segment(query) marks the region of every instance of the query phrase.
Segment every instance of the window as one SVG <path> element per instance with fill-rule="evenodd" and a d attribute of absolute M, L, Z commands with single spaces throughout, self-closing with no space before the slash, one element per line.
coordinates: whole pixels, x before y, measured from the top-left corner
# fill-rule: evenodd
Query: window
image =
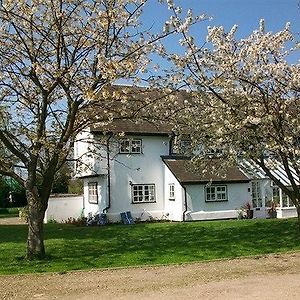
<path fill-rule="evenodd" d="M 132 203 L 146 203 L 155 202 L 155 185 L 153 184 L 134 184 L 136 185 L 132 185 Z"/>
<path fill-rule="evenodd" d="M 260 182 L 258 181 L 252 181 L 252 197 L 253 207 L 255 208 L 262 207 L 262 200 L 261 193 Z"/>
<path fill-rule="evenodd" d="M 185 138 L 186 139 L 181 139 L 177 137 L 176 136 L 175 140 L 172 140 L 171 149 L 172 154 L 181 155 L 190 155 L 191 153 L 192 140 Z"/>
<path fill-rule="evenodd" d="M 120 142 L 119 153 L 124 154 L 138 154 L 142 153 L 142 140 L 140 139 L 121 139 Z"/>
<path fill-rule="evenodd" d="M 88 202 L 93 204 L 97 204 L 98 202 L 98 186 L 97 182 L 92 182 L 88 183 Z"/>
<path fill-rule="evenodd" d="M 223 152 L 223 150 L 221 149 L 217 149 L 211 148 L 206 150 L 206 155 L 210 157 L 218 157 L 222 156 Z"/>
<path fill-rule="evenodd" d="M 221 201 L 228 201 L 227 196 L 227 186 L 223 185 L 221 186 L 207 186 L 205 189 L 205 196 L 206 202 Z"/>
<path fill-rule="evenodd" d="M 282 207 L 294 207 L 294 204 L 293 203 L 287 195 L 282 191 Z"/>
<path fill-rule="evenodd" d="M 176 184 L 173 183 L 169 184 L 169 200 L 173 200 L 174 202 L 175 198 L 175 185 Z"/>

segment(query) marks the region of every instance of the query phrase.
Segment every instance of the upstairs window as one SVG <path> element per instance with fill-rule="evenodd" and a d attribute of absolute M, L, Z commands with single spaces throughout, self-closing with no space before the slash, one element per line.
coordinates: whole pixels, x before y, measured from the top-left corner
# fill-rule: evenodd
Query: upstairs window
<path fill-rule="evenodd" d="M 172 154 L 181 155 L 190 155 L 191 153 L 191 140 L 189 139 L 179 139 L 181 140 L 175 139 L 175 141 L 173 141 L 171 147 L 172 147 L 171 152 L 172 150 Z"/>
<path fill-rule="evenodd" d="M 173 200 L 174 202 L 175 198 L 175 185 L 176 184 L 173 183 L 169 184 L 169 200 Z"/>
<path fill-rule="evenodd" d="M 155 185 L 153 184 L 135 184 L 133 185 L 132 186 L 132 203 L 148 203 L 155 202 Z"/>
<path fill-rule="evenodd" d="M 140 139 L 122 139 L 121 141 L 120 139 L 119 153 L 122 154 L 141 154 L 142 152 L 142 140 Z"/>
<path fill-rule="evenodd" d="M 212 149 L 207 149 L 205 153 L 208 157 L 221 157 L 223 153 L 223 150 L 221 149 L 216 149 L 210 148 Z"/>
<path fill-rule="evenodd" d="M 205 201 L 208 202 L 209 202 L 228 201 L 227 192 L 227 186 L 225 185 L 220 185 L 216 186 L 209 186 L 205 188 Z"/>

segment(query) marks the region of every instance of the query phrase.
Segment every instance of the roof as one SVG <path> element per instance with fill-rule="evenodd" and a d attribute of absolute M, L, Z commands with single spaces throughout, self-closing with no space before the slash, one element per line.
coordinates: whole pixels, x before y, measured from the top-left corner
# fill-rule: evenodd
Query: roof
<path fill-rule="evenodd" d="M 120 133 L 124 133 L 128 135 L 163 135 L 168 136 L 172 134 L 172 126 L 165 124 L 156 124 L 152 122 L 146 120 L 142 121 L 126 120 L 114 120 L 106 125 L 102 125 L 96 124 L 91 127 L 91 132 L 98 133 L 110 132 L 115 134 Z"/>
<path fill-rule="evenodd" d="M 269 178 L 261 168 L 252 160 L 241 159 L 239 162 L 239 165 L 245 174 L 246 174 L 252 179 L 269 179 Z M 270 166 L 270 170 L 273 176 L 281 182 L 286 186 L 291 186 L 291 183 L 288 177 L 284 168 L 283 164 L 278 161 L 274 159 L 266 159 L 265 163 Z M 300 185 L 299 178 L 294 168 L 290 165 L 289 168 L 292 175 L 297 185 Z"/>
<path fill-rule="evenodd" d="M 91 120 L 99 120 L 90 126 L 91 131 L 95 133 L 124 133 L 134 135 L 170 135 L 174 126 L 167 123 L 165 118 L 162 118 L 161 109 L 165 110 L 166 118 L 170 113 L 171 115 L 175 105 L 176 110 L 186 107 L 191 101 L 191 94 L 185 91 L 174 91 L 166 89 L 157 89 L 133 86 L 114 86 L 106 86 L 97 96 L 97 102 L 96 100 L 88 113 L 95 116 Z M 169 97 L 173 97 L 173 101 L 166 101 Z M 180 124 L 181 131 L 186 124 Z"/>
<path fill-rule="evenodd" d="M 225 183 L 223 182 L 238 183 L 249 182 L 251 179 L 248 177 L 236 166 L 229 167 L 225 170 L 213 172 L 212 170 L 218 169 L 218 168 L 223 162 L 219 159 L 213 159 L 205 161 L 206 167 L 195 169 L 189 159 L 181 159 L 166 157 L 162 157 L 164 162 L 170 170 L 180 183 L 185 184 L 189 184 L 206 183 L 211 181 L 215 183 Z"/>

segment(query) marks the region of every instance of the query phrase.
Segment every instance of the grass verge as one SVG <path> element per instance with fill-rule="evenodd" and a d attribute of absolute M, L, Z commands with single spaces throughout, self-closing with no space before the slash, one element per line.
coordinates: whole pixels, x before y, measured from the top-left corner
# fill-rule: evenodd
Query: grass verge
<path fill-rule="evenodd" d="M 48 260 L 29 262 L 24 259 L 26 244 L 27 225 L 0 225 L 0 274 L 7 274 L 41 272 L 65 272 L 71 270 L 149 265 L 166 264 L 177 264 L 198 261 L 275 253 L 300 250 L 300 238 L 296 219 L 282 220 L 272 219 L 274 220 L 241 220 L 213 221 L 182 223 L 157 223 L 139 224 L 130 226 L 120 225 L 112 225 L 101 227 L 79 227 L 63 224 L 45 224 L 45 242 Z"/>

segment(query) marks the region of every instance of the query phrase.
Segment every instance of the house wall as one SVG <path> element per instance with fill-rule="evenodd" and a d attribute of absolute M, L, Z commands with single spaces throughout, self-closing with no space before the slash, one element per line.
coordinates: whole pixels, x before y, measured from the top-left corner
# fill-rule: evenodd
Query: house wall
<path fill-rule="evenodd" d="M 169 138 L 162 136 L 126 136 L 129 138 L 142 139 L 142 154 L 119 154 L 118 142 L 115 138 L 110 140 L 110 158 L 109 162 L 111 194 L 111 205 L 107 213 L 109 221 L 114 222 L 120 221 L 120 212 L 131 211 L 133 217 L 144 220 L 149 218 L 164 219 L 164 168 L 160 155 L 168 155 L 169 151 Z M 99 176 L 97 177 L 87 177 L 84 181 L 85 209 L 85 215 L 91 212 L 101 211 L 108 204 L 107 176 Z M 156 203 L 143 203 L 133 204 L 131 194 L 132 184 L 155 184 L 155 189 Z M 92 204 L 88 203 L 88 182 L 95 182 L 95 179 L 98 183 L 98 191 L 99 199 L 98 204 Z"/>
<path fill-rule="evenodd" d="M 107 179 L 107 175 L 98 175 L 100 176 L 90 177 L 84 178 L 84 213 L 85 216 L 88 216 L 88 213 L 96 214 L 98 212 L 102 213 L 104 209 L 108 206 L 108 198 Z M 91 203 L 89 202 L 88 191 L 88 184 L 90 183 L 97 183 L 98 197 L 98 203 Z"/>
<path fill-rule="evenodd" d="M 77 135 L 74 145 L 74 158 L 77 160 L 75 168 L 75 176 L 78 177 L 91 176 L 98 175 L 107 174 L 107 153 L 106 149 L 107 139 L 109 139 L 109 136 L 104 136 L 97 138 L 87 129 Z"/>
<path fill-rule="evenodd" d="M 227 189 L 228 201 L 218 202 L 205 202 L 205 184 L 189 185 L 186 186 L 187 196 L 188 210 L 186 214 L 186 220 L 202 220 L 215 219 L 236 218 L 238 215 L 238 209 L 243 205 L 251 200 L 251 194 L 249 191 L 249 183 L 225 183 L 220 185 L 226 185 Z"/>
<path fill-rule="evenodd" d="M 50 196 L 47 209 L 45 214 L 44 221 L 46 224 L 50 220 L 54 220 L 58 222 L 63 222 L 72 217 L 76 219 L 80 217 L 83 211 L 83 195 L 71 195 L 65 194 L 67 195 L 54 195 Z"/>
<path fill-rule="evenodd" d="M 170 220 L 177 221 L 183 221 L 184 202 L 185 196 L 185 192 L 183 188 L 176 178 L 165 164 L 164 168 L 165 176 L 165 197 L 164 195 L 165 201 L 165 213 L 166 217 Z M 169 193 L 169 185 L 174 183 L 175 187 L 175 196 L 174 200 L 170 200 Z"/>

